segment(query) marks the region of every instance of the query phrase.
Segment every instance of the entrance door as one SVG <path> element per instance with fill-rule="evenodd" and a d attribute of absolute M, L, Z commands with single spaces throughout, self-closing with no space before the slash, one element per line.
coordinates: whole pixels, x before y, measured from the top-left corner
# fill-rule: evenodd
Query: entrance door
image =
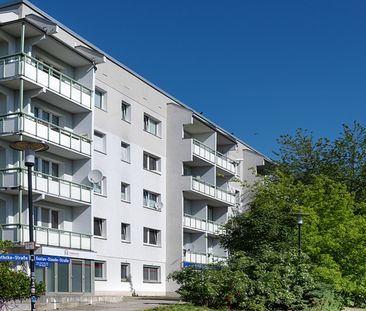
<path fill-rule="evenodd" d="M 72 260 L 72 292 L 82 292 L 82 261 Z"/>

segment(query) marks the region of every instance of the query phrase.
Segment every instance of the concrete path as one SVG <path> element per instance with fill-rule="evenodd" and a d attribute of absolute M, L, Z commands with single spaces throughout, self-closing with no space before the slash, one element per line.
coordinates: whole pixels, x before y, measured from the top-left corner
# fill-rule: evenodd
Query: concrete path
<path fill-rule="evenodd" d="M 80 311 L 84 310 L 87 311 L 96 310 L 101 311 L 105 310 L 118 311 L 134 311 L 152 308 L 159 306 L 162 306 L 179 303 L 179 301 L 172 299 L 147 298 L 143 298 L 135 297 L 137 298 L 126 297 L 125 301 L 118 303 L 110 303 L 96 304 L 85 306 L 80 307 L 72 309 L 62 309 L 68 311 Z"/>

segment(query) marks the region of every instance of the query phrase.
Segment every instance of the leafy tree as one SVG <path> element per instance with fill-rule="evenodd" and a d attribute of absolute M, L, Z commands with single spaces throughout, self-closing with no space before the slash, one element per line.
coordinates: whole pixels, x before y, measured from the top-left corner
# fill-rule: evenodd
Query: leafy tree
<path fill-rule="evenodd" d="M 366 221 L 364 217 L 355 213 L 365 204 L 355 201 L 353 194 L 348 191 L 347 187 L 325 176 L 314 176 L 311 183 L 305 183 L 296 178 L 278 171 L 269 178 L 265 179 L 256 187 L 256 194 L 249 211 L 239 215 L 228 222 L 225 233 L 221 237 L 222 244 L 232 253 L 242 251 L 251 256 L 258 258 L 265 247 L 272 247 L 276 252 L 290 251 L 297 248 L 296 218 L 291 213 L 300 211 L 310 214 L 304 220 L 303 229 L 303 250 L 309 257 L 313 265 L 312 273 L 316 280 L 330 284 L 351 303 L 363 304 L 366 296 L 366 264 L 363 259 L 366 255 Z"/>
<path fill-rule="evenodd" d="M 355 193 L 357 201 L 366 201 L 366 128 L 356 121 L 351 126 L 344 124 L 340 136 L 332 141 L 327 138 L 321 138 L 315 139 L 313 135 L 307 131 L 302 129 L 298 129 L 294 136 L 288 135 L 282 135 L 278 140 L 280 146 L 278 154 L 279 160 L 276 162 L 282 171 L 292 175 L 303 182 L 308 183 L 312 181 L 314 176 L 325 175 L 332 179 L 340 182 L 344 184 L 350 192 Z"/>
<path fill-rule="evenodd" d="M 9 262 L 0 262 L 0 310 L 7 308 L 9 303 L 14 303 L 17 301 L 27 299 L 31 297 L 30 288 L 30 277 L 23 272 L 14 271 L 10 267 Z M 0 253 L 6 253 L 7 251 L 13 244 L 9 241 L 0 241 Z M 45 290 L 44 284 L 40 283 L 41 284 L 36 284 L 36 293 L 39 297 Z"/>

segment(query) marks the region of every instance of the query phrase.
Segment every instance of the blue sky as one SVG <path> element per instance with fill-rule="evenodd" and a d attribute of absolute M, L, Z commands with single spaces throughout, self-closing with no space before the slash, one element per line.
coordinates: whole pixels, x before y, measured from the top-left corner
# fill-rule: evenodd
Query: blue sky
<path fill-rule="evenodd" d="M 141 75 L 226 129 L 269 156 L 273 156 L 272 151 L 277 149 L 276 139 L 282 134 L 293 133 L 297 127 L 307 128 L 319 136 L 336 137 L 340 131 L 342 123 L 352 123 L 355 119 L 366 126 L 366 1 L 360 0 L 275 0 L 117 0 L 91 1 L 81 0 L 32 0 L 33 3 L 88 40 Z"/>

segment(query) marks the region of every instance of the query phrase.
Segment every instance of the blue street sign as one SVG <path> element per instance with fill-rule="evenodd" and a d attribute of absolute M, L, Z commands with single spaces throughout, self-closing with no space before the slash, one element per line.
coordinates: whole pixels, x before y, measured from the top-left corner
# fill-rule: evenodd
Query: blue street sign
<path fill-rule="evenodd" d="M 36 268 L 37 267 L 44 268 L 49 267 L 49 262 L 37 261 L 35 263 Z"/>
<path fill-rule="evenodd" d="M 66 264 L 70 264 L 70 258 L 68 257 L 55 256 L 41 255 L 36 255 L 35 258 L 36 266 L 37 266 L 41 267 L 41 263 L 44 263 L 44 267 L 46 267 L 45 264 L 52 263 Z M 0 254 L 0 261 L 28 261 L 30 260 L 30 256 L 25 254 Z"/>

